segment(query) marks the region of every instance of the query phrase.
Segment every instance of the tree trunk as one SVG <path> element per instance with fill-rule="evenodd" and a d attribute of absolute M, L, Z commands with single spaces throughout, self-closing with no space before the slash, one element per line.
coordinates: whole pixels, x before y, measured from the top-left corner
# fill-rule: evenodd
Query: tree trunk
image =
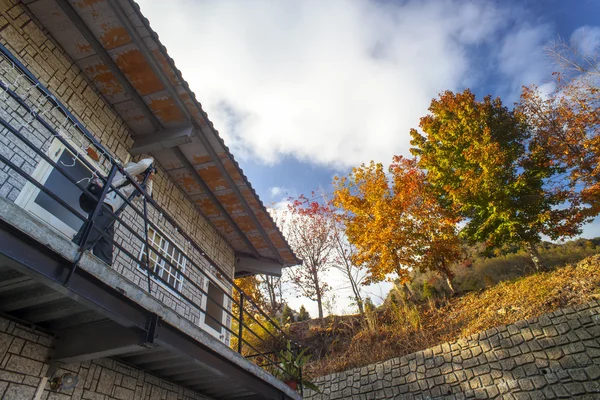
<path fill-rule="evenodd" d="M 546 270 L 546 267 L 541 260 L 539 253 L 534 243 L 532 242 L 527 242 L 526 245 L 527 250 L 530 256 L 535 268 L 536 272 L 538 272 Z"/>
<path fill-rule="evenodd" d="M 323 294 L 321 291 L 321 287 L 318 274 L 317 275 L 316 268 L 312 268 L 312 279 L 315 290 L 317 303 L 318 303 L 318 310 L 319 318 L 323 319 L 323 300 L 322 298 Z"/>
<path fill-rule="evenodd" d="M 364 315 L 364 310 L 363 301 L 359 291 L 358 288 L 353 288 L 354 290 L 354 295 L 355 299 L 360 315 Z"/>
<path fill-rule="evenodd" d="M 412 300 L 414 294 L 407 283 L 403 283 L 405 284 L 402 284 L 403 291 L 405 292 L 407 301 L 408 300 Z"/>
<path fill-rule="evenodd" d="M 358 297 L 357 296 L 356 300 L 360 315 L 364 315 L 364 309 L 363 302 L 362 298 Z"/>
<path fill-rule="evenodd" d="M 453 296 L 456 293 L 454 288 L 453 285 L 452 280 L 449 274 L 444 272 L 445 273 L 443 273 L 446 280 L 446 282 Z"/>
<path fill-rule="evenodd" d="M 353 292 L 354 296 L 360 315 L 364 315 L 364 311 L 363 302 L 362 298 L 360 294 L 360 289 L 359 289 L 350 272 L 351 271 L 347 271 L 347 275 L 349 279 Z"/>
<path fill-rule="evenodd" d="M 323 309 L 322 298 L 321 294 L 319 290 L 317 290 L 317 294 L 318 312 L 318 316 L 321 320 L 323 317 Z"/>
<path fill-rule="evenodd" d="M 274 316 L 279 310 L 279 304 L 278 299 L 277 300 L 275 277 L 265 276 L 265 284 L 266 284 L 269 297 L 270 311 Z"/>

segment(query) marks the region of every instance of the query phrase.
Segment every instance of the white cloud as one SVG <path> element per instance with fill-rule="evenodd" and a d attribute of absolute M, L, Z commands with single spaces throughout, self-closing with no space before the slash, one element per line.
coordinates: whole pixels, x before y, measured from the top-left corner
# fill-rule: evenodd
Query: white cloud
<path fill-rule="evenodd" d="M 283 187 L 275 186 L 276 187 L 272 187 L 269 189 L 271 197 L 276 197 L 281 196 L 286 194 L 288 190 L 287 189 Z"/>
<path fill-rule="evenodd" d="M 594 26 L 582 26 L 573 32 L 570 39 L 572 44 L 576 47 L 581 54 L 585 56 L 591 56 L 598 53 L 600 49 L 600 27 Z"/>
<path fill-rule="evenodd" d="M 230 1 L 140 0 L 141 7 L 233 152 L 240 158 L 250 157 L 272 164 L 285 155 L 323 165 L 347 167 L 372 159 L 386 161 L 394 154 L 406 154 L 409 146 L 409 128 L 418 126 L 418 118 L 424 115 L 432 97 L 444 89 L 459 90 L 480 74 L 480 66 L 471 64 L 470 52 L 483 46 L 494 46 L 501 41 L 498 35 L 517 17 L 498 3 L 454 0 L 389 2 L 328 0 L 284 1 Z M 545 30 L 533 26 L 515 37 L 525 42 L 518 49 L 520 62 L 504 65 L 507 72 L 528 78 L 527 46 L 537 46 Z M 505 45 L 506 56 L 510 58 L 510 47 Z"/>
<path fill-rule="evenodd" d="M 550 27 L 546 25 L 533 26 L 526 24 L 504 37 L 502 46 L 497 58 L 499 70 L 503 76 L 499 76 L 498 80 L 509 98 L 503 102 L 507 105 L 517 100 L 523 85 L 542 84 L 540 89 L 544 92 L 550 92 L 554 89 L 554 85 L 551 81 L 552 66 L 545 53 L 544 48 L 552 34 Z"/>

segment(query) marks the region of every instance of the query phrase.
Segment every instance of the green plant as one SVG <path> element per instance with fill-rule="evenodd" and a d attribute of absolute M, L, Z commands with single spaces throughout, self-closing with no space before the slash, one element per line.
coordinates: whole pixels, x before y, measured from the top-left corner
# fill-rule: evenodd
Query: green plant
<path fill-rule="evenodd" d="M 316 385 L 303 377 L 301 372 L 303 367 L 307 364 L 311 357 L 311 354 L 306 354 L 307 348 L 303 349 L 297 354 L 292 351 L 291 343 L 288 340 L 286 349 L 279 352 L 280 363 L 279 368 L 275 368 L 275 375 L 281 380 L 285 382 L 295 382 L 301 385 L 305 388 L 312 390 L 316 392 L 320 392 Z"/>
<path fill-rule="evenodd" d="M 311 319 L 310 315 L 304 306 L 302 304 L 299 310 L 297 321 L 298 322 L 306 321 Z"/>

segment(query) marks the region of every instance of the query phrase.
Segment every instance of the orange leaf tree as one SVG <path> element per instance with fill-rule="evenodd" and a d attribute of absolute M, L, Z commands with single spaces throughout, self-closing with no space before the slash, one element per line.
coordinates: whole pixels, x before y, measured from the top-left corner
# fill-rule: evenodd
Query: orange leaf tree
<path fill-rule="evenodd" d="M 600 48 L 588 46 L 595 41 L 587 32 L 577 40 L 565 41 L 560 39 L 552 44 L 546 49 L 550 58 L 554 60 L 557 70 L 554 74 L 557 79 L 557 89 L 548 95 L 541 95 L 536 87 L 524 88 L 517 109 L 525 115 L 534 132 L 536 144 L 552 155 L 553 161 L 565 170 L 564 179 L 558 180 L 556 184 L 569 187 L 569 204 L 587 205 L 588 209 L 583 209 L 579 217 L 585 219 L 598 215 L 600 209 Z"/>
<path fill-rule="evenodd" d="M 525 244 L 537 269 L 544 268 L 535 245 L 540 242 L 542 233 L 552 237 L 571 236 L 578 233 L 583 220 L 577 216 L 582 211 L 577 204 L 565 204 L 569 194 L 559 186 L 552 186 L 551 181 L 565 171 L 532 138 L 532 130 L 521 113 L 509 110 L 501 104 L 500 99 L 489 96 L 478 102 L 473 93 L 468 89 L 461 93 L 443 92 L 438 99 L 433 99 L 429 108 L 430 114 L 420 119 L 421 134 L 416 129 L 411 130 L 412 153 L 419 157 L 419 166 L 427 171 L 427 181 L 431 183 L 441 201 L 452 207 L 467 221 L 461 233 L 467 239 L 474 242 L 484 242 L 491 246 L 513 243 Z"/>
<path fill-rule="evenodd" d="M 557 91 L 548 96 L 542 96 L 536 87 L 524 88 L 517 109 L 526 119 L 533 133 L 532 142 L 542 151 L 549 155 L 555 168 L 560 169 L 562 173 L 549 182 L 562 190 L 565 200 L 571 206 L 565 209 L 572 224 L 561 224 L 565 234 L 570 234 L 569 229 L 578 225 L 574 222 L 584 223 L 600 213 L 600 91 L 584 82 L 571 81 L 564 85 L 559 82 L 559 86 Z"/>
<path fill-rule="evenodd" d="M 386 173 L 383 165 L 372 162 L 353 169 L 349 176 L 334 179 L 334 204 L 343 210 L 348 241 L 357 247 L 353 262 L 366 265 L 368 273 L 365 283 L 381 282 L 391 274 L 396 274 L 403 283 L 409 279 L 409 268 L 437 270 L 446 277 L 451 288 L 452 273 L 449 266 L 461 256 L 460 244 L 455 231 L 456 220 L 438 201 L 431 193 L 424 179 L 425 175 L 417 166 L 415 160 L 396 156 Z"/>

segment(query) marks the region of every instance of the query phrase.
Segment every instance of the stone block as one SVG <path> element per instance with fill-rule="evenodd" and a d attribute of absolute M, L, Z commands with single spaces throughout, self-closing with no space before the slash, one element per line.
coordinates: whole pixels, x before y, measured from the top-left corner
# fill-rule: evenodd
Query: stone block
<path fill-rule="evenodd" d="M 39 361 L 45 361 L 48 355 L 48 351 L 49 351 L 48 347 L 38 344 L 30 342 L 26 342 L 20 354 L 25 357 L 33 359 Z"/>
<path fill-rule="evenodd" d="M 7 399 L 14 400 L 29 400 L 33 399 L 35 392 L 36 388 L 31 386 L 22 385 L 13 383 L 10 383 L 4 394 L 3 398 L 9 400 Z"/>
<path fill-rule="evenodd" d="M 585 389 L 583 385 L 581 383 L 577 382 L 574 382 L 570 383 L 566 383 L 564 386 L 568 393 L 573 396 L 578 395 L 584 394 L 585 393 Z"/>
<path fill-rule="evenodd" d="M 44 363 L 30 359 L 12 354 L 11 354 L 9 359 L 6 365 L 5 370 L 33 376 L 38 376 L 42 370 L 43 364 Z"/>
<path fill-rule="evenodd" d="M 115 381 L 116 376 L 116 372 L 107 368 L 102 368 L 100 374 L 96 390 L 97 392 L 109 395 L 112 393 L 112 389 Z"/>
<path fill-rule="evenodd" d="M 593 365 L 585 368 L 585 371 L 588 376 L 590 380 L 596 381 L 596 380 L 600 379 L 600 367 L 597 365 Z"/>

